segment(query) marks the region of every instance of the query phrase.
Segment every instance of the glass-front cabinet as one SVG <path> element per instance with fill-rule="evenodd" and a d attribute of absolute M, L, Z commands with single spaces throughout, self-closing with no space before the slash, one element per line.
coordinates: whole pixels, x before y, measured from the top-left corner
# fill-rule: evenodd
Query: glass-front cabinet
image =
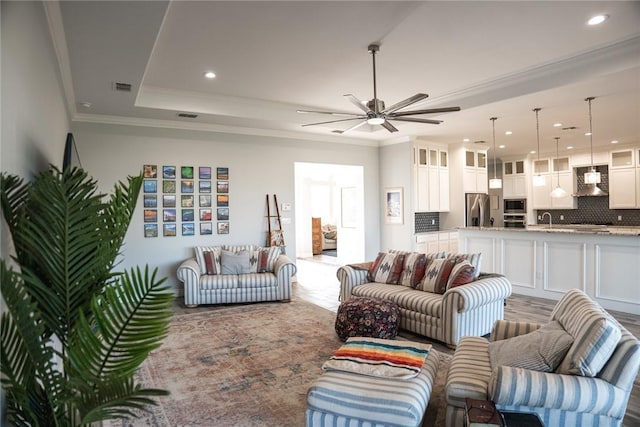
<path fill-rule="evenodd" d="M 449 168 L 448 151 L 446 146 L 430 145 L 418 145 L 414 147 L 416 155 L 415 176 L 415 186 L 416 190 L 415 199 L 415 210 L 418 212 L 444 212 L 449 211 L 450 207 L 449 197 L 450 198 Z"/>

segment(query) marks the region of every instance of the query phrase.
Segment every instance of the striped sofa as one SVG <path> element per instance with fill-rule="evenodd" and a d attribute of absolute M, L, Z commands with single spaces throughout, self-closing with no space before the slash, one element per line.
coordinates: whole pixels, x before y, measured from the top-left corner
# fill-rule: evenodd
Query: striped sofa
<path fill-rule="evenodd" d="M 346 301 L 353 296 L 377 297 L 395 302 L 400 308 L 400 328 L 441 341 L 452 347 L 456 346 L 463 336 L 481 336 L 489 334 L 495 321 L 504 318 L 504 300 L 511 295 L 512 289 L 511 284 L 505 276 L 493 274 L 480 274 L 478 278 L 469 284 L 452 288 L 441 294 L 417 290 L 406 286 L 369 282 L 368 268 L 371 262 L 358 265 L 348 265 L 340 267 L 336 273 L 340 284 L 340 301 Z"/>
<path fill-rule="evenodd" d="M 546 426 L 621 426 L 627 405 L 640 365 L 640 342 L 596 303 L 580 290 L 575 289 L 566 293 L 553 310 L 550 321 L 557 321 L 575 339 L 564 359 L 555 372 L 544 372 L 509 366 L 492 366 L 489 354 L 489 342 L 520 336 L 539 329 L 541 325 L 531 323 L 508 321 L 498 321 L 494 326 L 489 340 L 477 337 L 467 337 L 462 339 L 454 354 L 448 373 L 445 389 L 447 403 L 446 422 L 447 427 L 464 426 L 464 406 L 466 397 L 493 400 L 500 411 L 537 413 Z M 557 373 L 567 366 L 579 367 L 585 374 L 564 374 Z M 594 369 L 589 369 L 589 364 L 594 364 Z"/>
<path fill-rule="evenodd" d="M 280 248 L 275 247 L 269 248 L 269 271 L 259 272 L 255 264 L 259 262 L 255 254 L 260 248 L 254 245 L 228 245 L 207 247 L 201 246 L 195 248 L 195 257 L 184 261 L 177 270 L 177 277 L 184 285 L 184 299 L 186 307 L 193 307 L 203 304 L 241 303 L 271 301 L 291 301 L 291 282 L 297 271 L 295 264 L 285 255 L 280 253 Z M 220 274 L 220 265 L 216 274 L 208 274 L 205 257 L 205 253 L 218 253 L 222 250 L 233 252 L 248 251 L 252 253 L 250 261 L 252 272 L 240 274 Z M 219 256 L 215 260 L 220 263 Z"/>

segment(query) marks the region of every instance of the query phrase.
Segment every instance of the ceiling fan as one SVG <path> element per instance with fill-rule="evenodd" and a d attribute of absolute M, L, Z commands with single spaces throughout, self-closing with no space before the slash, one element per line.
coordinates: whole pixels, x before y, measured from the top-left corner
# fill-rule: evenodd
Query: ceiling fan
<path fill-rule="evenodd" d="M 341 122 L 355 120 L 361 120 L 360 122 L 344 130 L 336 130 L 332 132 L 343 134 L 366 124 L 375 125 L 381 125 L 390 132 L 396 132 L 399 130 L 389 122 L 392 121 L 400 121 L 433 124 L 439 124 L 443 121 L 409 117 L 407 116 L 437 113 L 460 111 L 460 107 L 450 107 L 405 111 L 399 111 L 404 108 L 423 100 L 427 98 L 428 94 L 418 93 L 385 109 L 385 102 L 377 98 L 375 56 L 381 46 L 378 44 L 370 44 L 367 51 L 372 54 L 373 62 L 373 88 L 374 98 L 365 104 L 352 94 L 344 95 L 349 101 L 363 111 L 363 113 L 350 113 L 307 110 L 297 110 L 298 113 L 306 113 L 325 114 L 340 117 L 349 117 L 347 118 L 327 121 L 307 124 L 302 125 L 303 127 L 317 125 Z"/>

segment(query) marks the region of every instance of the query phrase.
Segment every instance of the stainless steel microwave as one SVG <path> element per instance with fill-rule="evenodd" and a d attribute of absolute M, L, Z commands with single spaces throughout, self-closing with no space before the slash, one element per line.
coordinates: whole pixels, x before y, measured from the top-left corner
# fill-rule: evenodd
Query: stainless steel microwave
<path fill-rule="evenodd" d="M 526 199 L 504 199 L 504 214 L 510 213 L 526 214 Z"/>

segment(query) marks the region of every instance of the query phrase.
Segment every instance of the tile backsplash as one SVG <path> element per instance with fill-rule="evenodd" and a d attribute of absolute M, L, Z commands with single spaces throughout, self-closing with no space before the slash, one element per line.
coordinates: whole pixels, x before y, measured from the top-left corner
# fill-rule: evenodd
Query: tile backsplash
<path fill-rule="evenodd" d="M 551 213 L 553 224 L 604 224 L 618 226 L 640 226 L 640 209 L 609 209 L 609 196 L 601 196 L 599 197 L 579 197 L 577 200 L 577 209 L 540 210 L 536 211 L 536 217 L 546 210 Z M 548 220 L 546 216 L 544 220 L 538 220 L 537 223 L 542 224 L 548 224 Z M 562 215 L 564 219 L 560 219 Z"/>
<path fill-rule="evenodd" d="M 439 212 L 416 212 L 414 215 L 415 233 L 430 232 L 439 230 Z"/>

